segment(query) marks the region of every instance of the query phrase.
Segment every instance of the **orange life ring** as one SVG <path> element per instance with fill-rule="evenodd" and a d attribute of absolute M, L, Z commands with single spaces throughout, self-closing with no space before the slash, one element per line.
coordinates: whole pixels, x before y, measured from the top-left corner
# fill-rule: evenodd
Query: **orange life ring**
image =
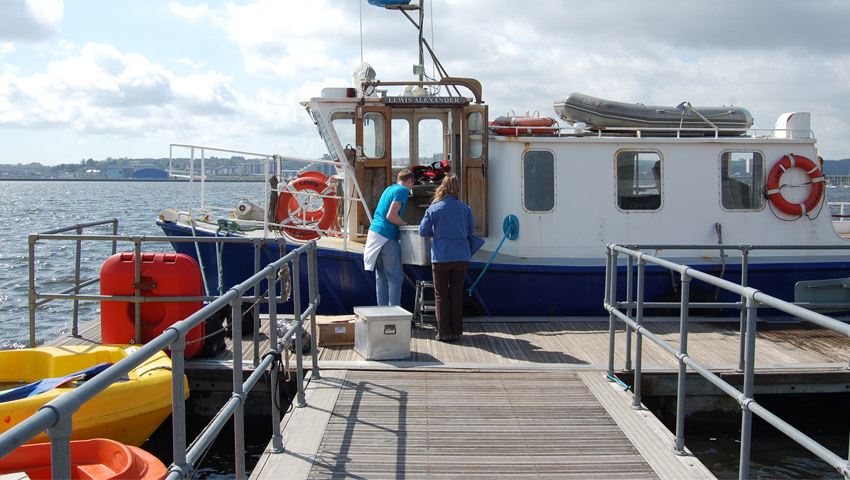
<path fill-rule="evenodd" d="M 312 175 L 307 175 L 295 179 L 288 184 L 279 195 L 275 217 L 275 222 L 284 225 L 280 228 L 290 236 L 298 240 L 309 241 L 320 237 L 320 230 L 329 230 L 336 220 L 337 206 L 337 199 L 329 197 L 335 193 L 331 186 Z M 294 195 L 299 192 L 312 192 L 322 196 L 322 208 L 315 210 L 305 210 Z"/>
<path fill-rule="evenodd" d="M 769 173 L 766 185 L 768 198 L 779 210 L 789 215 L 801 216 L 814 210 L 823 198 L 825 187 L 825 179 L 820 169 L 816 163 L 804 156 L 790 154 L 783 157 L 775 163 Z M 808 197 L 802 203 L 792 203 L 785 199 L 780 190 L 780 180 L 783 174 L 790 168 L 799 168 L 805 171 L 809 178 L 812 188 Z"/>
<path fill-rule="evenodd" d="M 293 195 L 289 201 L 290 215 L 293 215 L 303 222 L 311 223 L 320 220 L 324 213 L 323 209 L 312 210 L 308 210 L 301 208 L 296 197 Z M 328 184 L 328 177 L 320 171 L 306 171 L 298 174 L 297 178 L 313 178 L 325 184 Z"/>
<path fill-rule="evenodd" d="M 491 122 L 491 126 L 494 126 L 493 131 L 496 135 L 509 136 L 532 135 L 551 135 L 557 133 L 557 122 L 553 118 L 547 117 L 504 116 L 500 116 Z"/>

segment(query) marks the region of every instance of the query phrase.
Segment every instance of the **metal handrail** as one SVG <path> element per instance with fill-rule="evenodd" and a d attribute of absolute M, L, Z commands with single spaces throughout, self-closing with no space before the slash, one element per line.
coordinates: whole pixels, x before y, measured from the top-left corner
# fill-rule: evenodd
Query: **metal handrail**
<path fill-rule="evenodd" d="M 759 138 L 757 134 L 761 133 L 774 135 L 774 138 L 783 139 L 775 136 L 776 133 L 791 134 L 801 134 L 806 135 L 801 139 L 814 139 L 814 131 L 809 129 L 791 129 L 759 128 L 752 126 L 746 130 L 745 134 L 741 134 L 742 128 L 724 127 L 713 128 L 707 127 L 596 127 L 588 125 L 582 127 L 573 125 L 562 126 L 558 125 L 552 126 L 491 125 L 488 127 L 490 132 L 502 128 L 516 128 L 517 130 L 551 132 L 554 128 L 559 136 L 574 136 L 564 131 L 571 132 L 581 131 L 587 137 L 605 138 L 605 133 L 629 133 L 634 134 L 636 138 L 641 138 L 643 132 L 668 134 L 672 132 L 676 133 L 676 138 L 683 138 L 681 134 L 697 132 L 714 133 L 710 136 L 686 137 L 684 138 L 711 138 L 720 139 L 720 133 L 738 133 L 734 136 L 721 137 L 725 139 L 744 138 L 750 139 Z M 524 135 L 496 135 L 509 137 Z"/>
<path fill-rule="evenodd" d="M 368 221 L 372 221 L 372 213 L 358 182 L 354 166 L 348 163 L 341 152 L 337 152 L 337 158 L 327 160 L 268 154 L 192 144 L 175 144 L 169 144 L 169 176 L 173 176 L 173 153 L 175 148 L 185 148 L 190 150 L 188 175 L 182 175 L 189 179 L 189 205 L 188 209 L 190 222 L 193 217 L 192 213 L 194 205 L 193 185 L 196 179 L 200 180 L 199 206 L 202 211 L 206 209 L 205 192 L 205 182 L 207 178 L 205 162 L 207 152 L 219 152 L 254 156 L 263 162 L 263 198 L 269 198 L 269 194 L 272 190 L 269 185 L 269 180 L 272 174 L 276 174 L 281 177 L 283 170 L 280 161 L 291 161 L 311 164 L 330 165 L 344 172 L 343 204 L 346 217 L 343 222 L 342 230 L 345 250 L 348 250 L 348 241 L 350 236 L 357 233 L 349 231 L 348 216 L 349 212 L 360 208 L 365 214 Z M 273 225 L 265 215 L 263 222 L 263 233 L 264 237 L 268 236 Z M 196 151 L 200 152 L 200 173 L 196 178 L 195 169 Z M 274 162 L 273 166 L 274 172 L 270 171 L 269 161 Z M 298 229 L 317 230 L 313 228 L 294 227 Z"/>
<path fill-rule="evenodd" d="M 51 235 L 74 231 L 78 237 L 88 228 L 111 225 L 113 235 L 117 234 L 118 230 L 118 219 L 113 218 L 104 220 L 82 223 L 50 230 L 39 233 L 38 235 Z M 90 279 L 81 282 L 80 274 L 82 247 L 82 239 L 76 237 L 75 254 L 75 266 L 73 286 L 68 289 L 62 291 L 62 293 L 68 293 L 79 294 L 81 288 L 83 288 L 97 282 Z M 72 322 L 71 335 L 78 338 L 79 310 L 79 300 L 74 298 L 72 312 Z M 33 260 L 34 256 L 34 249 L 30 248 L 30 261 L 29 268 L 30 278 L 34 278 L 35 272 L 35 268 Z M 35 303 L 30 298 L 30 312 L 51 300 L 46 300 L 40 303 Z M 29 347 L 35 347 L 35 337 L 32 328 L 30 332 Z M 115 241 L 112 244 L 112 254 L 116 252 L 117 245 Z"/>
<path fill-rule="evenodd" d="M 837 214 L 830 212 L 833 219 L 833 221 L 843 222 L 847 222 L 850 217 L 846 212 L 847 208 L 850 207 L 850 202 L 828 202 L 828 206 L 831 207 L 833 206 L 838 207 L 839 212 Z"/>
<path fill-rule="evenodd" d="M 99 282 L 99 278 L 80 281 L 80 246 L 83 241 L 112 241 L 112 253 L 116 254 L 118 242 L 132 243 L 134 247 L 135 285 L 141 281 L 141 255 L 142 245 L 146 243 L 210 243 L 247 244 L 255 246 L 255 271 L 259 271 L 259 248 L 263 245 L 276 245 L 281 248 L 286 243 L 284 238 L 215 237 L 179 236 L 130 236 L 117 234 L 117 220 L 107 220 L 57 229 L 44 233 L 28 235 L 29 253 L 29 285 L 28 292 L 29 314 L 29 348 L 37 346 L 36 329 L 36 313 L 38 308 L 54 300 L 69 300 L 74 302 L 74 314 L 72 320 L 71 336 L 78 337 L 78 306 L 80 301 L 125 301 L 134 303 L 135 343 L 141 343 L 141 312 L 140 307 L 142 303 L 169 301 L 209 301 L 217 298 L 213 296 L 155 297 L 144 297 L 140 289 L 134 289 L 133 296 L 99 295 L 80 295 L 80 289 Z M 75 241 L 77 246 L 73 287 L 56 293 L 42 293 L 37 290 L 35 264 L 36 253 L 35 246 L 40 241 Z M 113 223 L 113 235 L 81 235 L 83 227 Z M 259 291 L 255 289 L 254 296 L 249 300 L 258 301 Z M 258 320 L 258 311 L 254 309 L 255 325 Z M 73 234 L 64 233 L 72 230 L 79 233 Z M 255 365 L 260 360 L 255 357 Z"/>
<path fill-rule="evenodd" d="M 846 478 L 850 478 L 850 462 L 839 456 L 757 403 L 753 397 L 754 386 L 756 323 L 757 310 L 761 306 L 769 307 L 850 337 L 850 325 L 771 296 L 746 285 L 746 270 L 742 268 L 742 284 L 737 284 L 700 271 L 686 265 L 679 264 L 644 253 L 638 250 L 610 243 L 606 249 L 606 265 L 604 307 L 609 313 L 609 340 L 608 373 L 611 377 L 614 372 L 615 322 L 620 321 L 626 325 L 628 348 L 630 353 L 630 329 L 634 330 L 636 337 L 634 368 L 633 406 L 638 410 L 641 406 L 642 338 L 647 338 L 677 359 L 679 366 L 678 377 L 675 443 L 674 448 L 680 454 L 685 453 L 684 437 L 685 417 L 685 384 L 688 367 L 737 401 L 742 407 L 741 447 L 739 470 L 739 479 L 749 478 L 752 418 L 754 413 L 830 465 Z M 742 343 L 745 349 L 741 366 L 744 373 L 743 392 L 737 389 L 691 357 L 687 350 L 689 319 L 689 287 L 691 279 L 696 279 L 741 296 L 742 302 L 727 303 L 729 307 L 739 308 L 745 321 L 742 325 Z M 643 324 L 645 267 L 648 262 L 679 274 L 681 282 L 679 345 L 675 346 L 648 330 Z M 625 314 L 619 307 L 617 289 L 619 253 L 628 257 L 627 284 L 629 310 Z M 632 270 L 637 260 L 636 290 L 635 303 L 630 300 L 634 288 Z M 699 250 L 702 246 L 674 246 L 680 249 Z M 627 352 L 626 369 L 630 369 L 631 357 Z M 635 319 L 631 315 L 631 306 L 636 308 Z"/>
<path fill-rule="evenodd" d="M 230 418 L 234 418 L 235 471 L 237 478 L 245 478 L 244 403 L 247 395 L 265 371 L 270 369 L 272 386 L 277 384 L 278 362 L 274 361 L 282 355 L 280 346 L 294 336 L 297 367 L 298 407 L 305 406 L 302 363 L 302 342 L 300 331 L 305 320 L 310 320 L 313 335 L 311 343 L 312 362 L 311 379 L 320 378 L 315 331 L 315 312 L 319 303 L 316 243 L 312 241 L 301 246 L 270 264 L 187 318 L 175 323 L 154 339 L 79 387 L 42 406 L 37 412 L 0 436 L 0 458 L 46 430 L 51 440 L 51 472 L 53 478 L 70 478 L 70 438 L 72 431 L 72 415 L 86 402 L 126 375 L 133 369 L 164 348 L 170 348 L 172 361 L 172 395 L 173 459 L 167 479 L 185 478 Z M 242 317 L 242 295 L 263 281 L 269 284 L 270 350 L 247 381 L 243 381 L 242 345 L 240 341 L 233 341 L 233 394 L 187 451 L 186 447 L 186 412 L 184 383 L 186 334 L 192 329 L 229 304 L 233 320 Z M 277 340 L 277 299 L 273 292 L 281 270 L 286 263 L 291 265 L 293 290 L 294 320 L 281 339 Z M 307 254 L 309 302 L 307 309 L 301 310 L 299 265 L 303 254 Z M 272 445 L 278 452 L 283 448 L 280 430 L 280 416 L 272 400 Z M 242 321 L 232 321 L 233 339 L 241 339 Z"/>

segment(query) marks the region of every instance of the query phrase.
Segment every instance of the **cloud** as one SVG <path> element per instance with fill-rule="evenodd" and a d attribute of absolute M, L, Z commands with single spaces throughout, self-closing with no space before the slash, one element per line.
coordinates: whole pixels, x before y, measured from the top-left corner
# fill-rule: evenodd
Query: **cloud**
<path fill-rule="evenodd" d="M 811 111 L 821 150 L 826 158 L 850 156 L 850 53 L 844 48 L 843 30 L 850 21 L 850 1 L 822 0 L 816 9 L 802 1 L 776 0 L 768 4 L 719 0 L 670 3 L 664 0 L 573 2 L 554 0 L 519 2 L 503 0 L 429 0 L 435 23 L 426 15 L 425 33 L 450 74 L 481 79 L 491 115 L 538 110 L 544 115 L 555 115 L 551 104 L 561 96 L 575 91 L 620 101 L 673 105 L 685 99 L 696 105 L 736 104 L 750 109 L 759 126 L 769 127 L 783 111 Z M 22 75 L 14 66 L 0 63 L 0 125 L 67 126 L 77 131 L 146 135 L 145 131 L 169 132 L 177 137 L 239 145 L 244 138 L 267 142 L 259 148 L 310 148 L 285 152 L 312 155 L 322 154 L 313 125 L 298 102 L 319 95 L 323 86 L 349 86 L 351 71 L 361 60 L 360 20 L 362 11 L 364 57 L 384 80 L 412 79 L 411 67 L 417 60 L 416 32 L 401 13 L 370 6 L 364 1 L 315 0 L 299 3 L 297 8 L 278 0 L 243 0 L 224 3 L 196 3 L 186 0 L 166 4 L 171 14 L 224 35 L 239 51 L 245 71 L 208 71 L 215 61 L 195 58 L 167 66 L 104 44 L 66 45 L 65 52 L 38 73 Z M 3 51 L 5 12 L 13 5 L 23 12 L 24 1 L 0 2 L 0 59 Z"/>
<path fill-rule="evenodd" d="M 230 79 L 214 72 L 180 76 L 140 55 L 122 52 L 111 45 L 88 43 L 75 55 L 49 63 L 43 72 L 25 76 L 10 71 L 0 75 L 0 126 L 34 128 L 43 128 L 61 126 L 88 133 L 107 133 L 122 132 L 128 135 L 144 135 L 147 129 L 158 130 L 171 123 L 174 117 L 192 117 L 198 119 L 230 114 L 237 110 L 238 97 L 229 85 Z"/>
<path fill-rule="evenodd" d="M 190 22 L 195 23 L 199 22 L 210 14 L 209 6 L 205 4 L 199 4 L 190 6 L 184 5 L 178 2 L 171 2 L 169 5 L 169 9 L 173 14 Z"/>
<path fill-rule="evenodd" d="M 13 52 L 14 52 L 15 48 L 13 44 L 9 43 L 0 43 L 0 60 L 1 60 L 7 55 Z"/>
<path fill-rule="evenodd" d="M 3 0 L 0 4 L 0 40 L 13 41 L 40 41 L 48 38 L 58 31 L 64 10 L 63 0 Z"/>

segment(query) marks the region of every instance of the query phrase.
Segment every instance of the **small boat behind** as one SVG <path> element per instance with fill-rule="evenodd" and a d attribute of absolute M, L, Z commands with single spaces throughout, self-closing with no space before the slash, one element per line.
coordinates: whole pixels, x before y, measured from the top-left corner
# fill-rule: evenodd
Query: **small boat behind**
<path fill-rule="evenodd" d="M 573 93 L 555 102 L 554 107 L 560 118 L 572 123 L 583 123 L 593 130 L 628 129 L 651 129 L 643 133 L 647 136 L 678 133 L 691 136 L 715 136 L 715 131 L 721 136 L 734 136 L 743 135 L 753 125 L 753 117 L 745 108 L 731 106 L 713 107 L 693 107 L 686 101 L 677 106 L 655 106 L 617 102 L 578 93 Z"/>
<path fill-rule="evenodd" d="M 112 479 L 151 480 L 164 478 L 168 470 L 159 459 L 142 449 L 107 439 L 92 439 L 71 441 L 71 479 L 103 480 Z M 51 443 L 23 445 L 4 457 L 0 458 L 0 478 L 8 474 L 13 478 L 27 478 L 38 480 L 51 478 Z M 16 474 L 25 474 L 26 476 L 15 477 Z"/>
<path fill-rule="evenodd" d="M 42 406 L 94 376 L 108 366 L 121 360 L 139 347 L 133 346 L 62 346 L 0 351 L 0 393 L 0 434 L 31 416 Z M 159 352 L 131 371 L 127 378 L 111 385 L 74 413 L 72 439 L 109 438 L 131 446 L 140 446 L 171 413 L 171 359 L 163 352 Z M 31 443 L 48 442 L 48 437 L 43 433 L 31 439 Z M 184 377 L 184 386 L 188 395 L 188 385 Z"/>

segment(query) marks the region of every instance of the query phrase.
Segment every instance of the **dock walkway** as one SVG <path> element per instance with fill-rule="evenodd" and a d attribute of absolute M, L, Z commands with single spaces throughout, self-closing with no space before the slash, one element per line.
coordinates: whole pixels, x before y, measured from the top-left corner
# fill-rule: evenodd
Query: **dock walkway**
<path fill-rule="evenodd" d="M 307 407 L 294 408 L 282 419 L 285 451 L 273 454 L 270 444 L 253 470 L 252 478 L 435 478 L 555 477 L 562 478 L 712 478 L 711 474 L 695 457 L 674 455 L 672 434 L 648 411 L 631 409 L 630 393 L 605 379 L 608 342 L 608 318 L 565 318 L 548 320 L 483 318 L 466 321 L 466 333 L 457 344 L 435 342 L 433 326 L 413 329 L 409 361 L 371 362 L 362 360 L 350 346 L 320 348 L 321 379 L 310 381 L 306 388 Z M 847 372 L 848 339 L 827 330 L 796 325 L 759 325 L 756 372 L 790 371 L 808 373 Z M 713 370 L 733 372 L 737 366 L 740 338 L 735 325 L 691 320 L 688 353 Z M 672 372 L 678 366 L 674 358 L 650 342 L 643 341 L 643 371 Z M 192 371 L 231 368 L 232 353 L 228 350 L 211 359 L 187 360 L 187 374 L 192 381 Z M 656 318 L 648 328 L 674 345 L 678 343 L 678 320 Z M 96 343 L 99 339 L 97 324 L 88 324 L 81 330 L 82 338 L 66 338 L 61 343 Z M 617 331 L 615 368 L 623 368 L 625 357 L 624 331 Z M 243 338 L 243 351 L 248 367 L 253 354 L 251 336 Z M 260 334 L 262 355 L 268 347 L 265 319 Z"/>
<path fill-rule="evenodd" d="M 320 379 L 311 381 L 307 389 L 307 407 L 294 409 L 284 420 L 284 453 L 265 453 L 253 471 L 251 479 L 400 478 L 713 478 L 693 456 L 676 456 L 669 447 L 673 439 L 657 421 L 635 421 L 639 416 L 599 372 L 587 373 L 481 371 L 477 372 L 326 370 Z"/>

